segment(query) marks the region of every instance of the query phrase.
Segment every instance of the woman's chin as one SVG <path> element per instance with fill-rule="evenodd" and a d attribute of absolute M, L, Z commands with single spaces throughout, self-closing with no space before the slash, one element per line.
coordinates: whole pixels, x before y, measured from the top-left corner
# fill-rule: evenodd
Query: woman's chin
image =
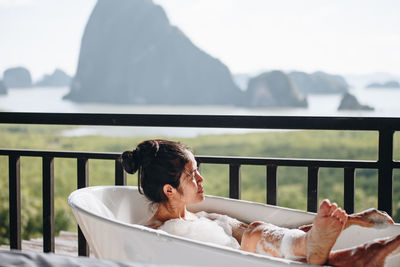
<path fill-rule="evenodd" d="M 199 195 L 197 203 L 198 202 L 202 202 L 205 198 L 203 193 Z"/>

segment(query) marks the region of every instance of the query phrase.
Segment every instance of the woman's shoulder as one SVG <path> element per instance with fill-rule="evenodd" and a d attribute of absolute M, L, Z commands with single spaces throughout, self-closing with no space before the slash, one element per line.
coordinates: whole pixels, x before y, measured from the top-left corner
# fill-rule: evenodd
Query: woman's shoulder
<path fill-rule="evenodd" d="M 144 224 L 144 226 L 151 228 L 156 229 L 160 228 L 163 224 L 163 222 L 154 218 L 151 218 L 149 221 Z"/>
<path fill-rule="evenodd" d="M 190 222 L 191 221 L 195 221 L 203 217 L 191 212 L 187 212 L 184 218 L 172 218 L 165 221 L 160 220 L 156 217 L 152 217 L 149 221 L 144 224 L 146 226 L 154 229 L 158 229 L 167 223 L 171 223 L 177 221 L 181 221 L 181 220 Z"/>

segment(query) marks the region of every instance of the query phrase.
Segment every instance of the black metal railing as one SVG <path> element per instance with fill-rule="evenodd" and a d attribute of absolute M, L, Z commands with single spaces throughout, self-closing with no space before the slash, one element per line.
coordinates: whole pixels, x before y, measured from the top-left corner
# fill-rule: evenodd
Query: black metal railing
<path fill-rule="evenodd" d="M 394 132 L 400 130 L 400 119 L 394 118 L 319 117 L 242 116 L 182 115 L 148 115 L 112 114 L 20 113 L 0 112 L 0 124 L 36 124 L 61 125 L 136 126 L 181 127 L 272 129 L 338 130 L 378 131 L 379 135 L 378 161 L 354 160 L 300 159 L 280 158 L 234 157 L 196 156 L 199 164 L 222 164 L 229 165 L 229 197 L 240 199 L 241 189 L 241 165 L 258 165 L 266 167 L 266 202 L 273 205 L 277 204 L 277 171 L 280 166 L 308 167 L 307 211 L 317 212 L 319 169 L 325 167 L 344 169 L 344 208 L 349 213 L 354 212 L 355 183 L 356 169 L 378 169 L 378 208 L 392 214 L 393 186 L 393 169 L 400 168 L 400 162 L 393 161 L 393 142 Z M 120 153 L 99 153 L 68 151 L 49 151 L 6 149 L 0 149 L 0 155 L 8 155 L 9 163 L 10 249 L 21 249 L 20 156 L 42 157 L 43 168 L 43 252 L 54 252 L 55 247 L 54 236 L 54 158 L 75 158 L 77 162 L 77 188 L 87 187 L 89 183 L 88 160 L 92 159 L 115 160 L 115 185 L 126 185 L 126 175 L 119 160 Z M 89 255 L 89 250 L 87 244 L 80 230 L 78 230 L 78 255 Z"/>

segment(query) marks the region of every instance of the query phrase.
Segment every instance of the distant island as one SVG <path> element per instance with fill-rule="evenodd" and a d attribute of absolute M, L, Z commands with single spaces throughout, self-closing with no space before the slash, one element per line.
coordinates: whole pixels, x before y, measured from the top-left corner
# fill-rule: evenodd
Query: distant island
<path fill-rule="evenodd" d="M 162 7 L 146 0 L 127 0 L 111 1 L 99 0 L 90 16 L 83 35 L 79 60 L 76 74 L 71 83 L 70 91 L 64 98 L 79 102 L 97 102 L 133 104 L 172 105 L 237 105 L 242 99 L 243 93 L 234 82 L 230 70 L 219 60 L 211 56 L 193 44 L 179 28 L 171 25 Z"/>
<path fill-rule="evenodd" d="M 7 92 L 7 88 L 3 81 L 0 80 L 0 95 L 4 95 L 7 94 L 8 90 Z"/>
<path fill-rule="evenodd" d="M 400 83 L 396 81 L 388 81 L 383 83 L 375 82 L 371 83 L 366 86 L 366 88 L 400 88 Z"/>
<path fill-rule="evenodd" d="M 60 69 L 55 69 L 55 71 L 51 74 L 45 74 L 36 84 L 35 82 L 35 86 L 46 87 L 65 87 L 70 85 L 72 78 L 63 71 Z"/>
<path fill-rule="evenodd" d="M 289 76 L 292 80 L 298 89 L 300 93 L 305 94 L 342 94 L 348 91 L 349 86 L 346 81 L 342 76 L 329 74 L 320 71 L 309 74 L 303 72 L 295 71 L 289 73 Z"/>
<path fill-rule="evenodd" d="M 374 110 L 374 108 L 370 106 L 361 104 L 359 102 L 355 96 L 347 92 L 348 93 L 343 94 L 338 110 L 370 110 L 370 111 Z"/>
<path fill-rule="evenodd" d="M 4 94 L 7 92 L 7 88 L 20 88 L 43 87 L 64 87 L 69 86 L 72 78 L 60 69 L 56 69 L 52 74 L 46 74 L 37 82 L 33 84 L 30 72 L 27 68 L 23 67 L 15 67 L 6 69 L 3 73 L 3 81 L 0 81 L 0 94 Z"/>
<path fill-rule="evenodd" d="M 289 76 L 281 71 L 272 71 L 263 73 L 249 80 L 247 89 L 245 93 L 246 94 L 247 106 L 258 107 L 307 107 L 308 105 L 306 98 L 301 96 Z"/>
<path fill-rule="evenodd" d="M 24 67 L 12 67 L 14 68 L 9 68 L 4 71 L 3 74 L 3 81 L 4 83 L 7 88 L 28 88 L 32 86 L 32 79 L 29 70 Z"/>

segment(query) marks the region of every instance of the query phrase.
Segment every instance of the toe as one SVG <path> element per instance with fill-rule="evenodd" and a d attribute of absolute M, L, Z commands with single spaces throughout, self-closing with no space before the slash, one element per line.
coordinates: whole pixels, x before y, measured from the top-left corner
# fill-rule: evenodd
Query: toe
<path fill-rule="evenodd" d="M 332 212 L 331 216 L 339 219 L 340 218 L 341 210 L 342 209 L 338 208 Z"/>
<path fill-rule="evenodd" d="M 331 205 L 330 214 L 334 213 L 338 208 L 338 205 L 336 203 L 332 203 Z"/>
<path fill-rule="evenodd" d="M 339 217 L 340 215 L 340 220 L 344 223 L 346 223 L 348 216 L 346 212 L 347 211 L 345 211 L 341 209 L 340 208 L 340 213 Z"/>
<path fill-rule="evenodd" d="M 331 205 L 329 200 L 328 199 L 324 199 L 321 204 L 319 210 L 319 212 L 318 213 L 323 216 L 326 216 L 330 214 L 331 212 Z"/>
<path fill-rule="evenodd" d="M 336 209 L 332 214 L 332 216 L 338 219 L 341 223 L 345 223 L 347 219 L 347 215 L 345 211 L 344 211 L 340 208 Z"/>

